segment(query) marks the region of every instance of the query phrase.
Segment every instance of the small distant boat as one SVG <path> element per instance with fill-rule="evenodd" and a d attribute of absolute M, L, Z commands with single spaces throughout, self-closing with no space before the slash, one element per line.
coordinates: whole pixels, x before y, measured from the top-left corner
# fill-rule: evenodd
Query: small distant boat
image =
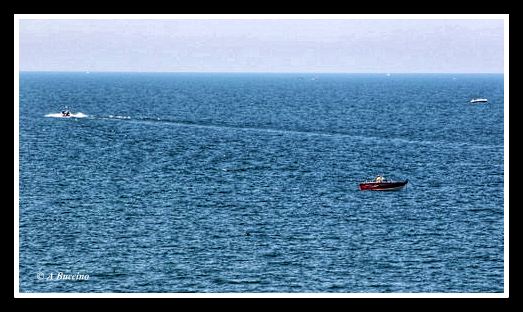
<path fill-rule="evenodd" d="M 359 184 L 359 190 L 373 190 L 377 191 L 394 190 L 399 190 L 405 186 L 408 182 L 408 178 L 404 181 L 400 182 L 394 181 L 389 181 L 385 180 L 382 176 L 377 176 L 374 181 L 367 181 Z"/>
<path fill-rule="evenodd" d="M 80 118 L 91 117 L 88 115 L 84 114 L 80 112 L 76 113 L 73 114 L 73 113 L 66 109 L 67 110 L 63 110 L 58 113 L 54 113 L 46 114 L 45 117 L 65 118 Z"/>
<path fill-rule="evenodd" d="M 474 98 L 470 100 L 470 103 L 483 102 L 488 102 L 488 99 L 484 98 Z"/>

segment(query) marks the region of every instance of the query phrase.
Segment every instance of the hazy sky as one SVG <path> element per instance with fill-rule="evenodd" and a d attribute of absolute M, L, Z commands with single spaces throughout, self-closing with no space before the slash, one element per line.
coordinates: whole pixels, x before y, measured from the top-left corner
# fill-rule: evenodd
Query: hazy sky
<path fill-rule="evenodd" d="M 19 23 L 19 71 L 136 71 L 189 72 L 309 72 L 388 73 L 437 73 L 504 72 L 504 19 L 452 19 L 448 20 L 438 19 L 169 19 L 26 19 L 20 18 Z"/>

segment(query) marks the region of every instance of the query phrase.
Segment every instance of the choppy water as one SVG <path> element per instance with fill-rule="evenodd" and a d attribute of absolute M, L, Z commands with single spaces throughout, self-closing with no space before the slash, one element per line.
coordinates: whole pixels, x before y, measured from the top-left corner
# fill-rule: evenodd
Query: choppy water
<path fill-rule="evenodd" d="M 133 73 L 20 73 L 19 130 L 19 292 L 373 292 L 504 292 L 504 108 L 503 75 L 369 74 L 174 74 Z M 406 189 L 395 192 L 359 192 L 357 184 L 380 173 L 393 180 L 410 179 Z M 57 274 L 89 275 L 89 279 L 57 280 Z M 66 107 L 78 117 L 60 118 L 57 114 Z M 487 97 L 490 103 L 468 103 L 472 97 Z"/>

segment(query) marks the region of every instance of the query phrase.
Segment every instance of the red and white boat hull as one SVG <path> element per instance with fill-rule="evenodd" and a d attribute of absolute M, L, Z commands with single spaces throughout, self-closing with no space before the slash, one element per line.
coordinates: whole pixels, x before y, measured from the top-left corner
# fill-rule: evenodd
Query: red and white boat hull
<path fill-rule="evenodd" d="M 370 182 L 360 183 L 359 186 L 359 190 L 363 190 L 386 191 L 399 190 L 405 186 L 408 182 L 408 179 L 402 182 L 392 182 L 394 181 L 387 182 Z"/>

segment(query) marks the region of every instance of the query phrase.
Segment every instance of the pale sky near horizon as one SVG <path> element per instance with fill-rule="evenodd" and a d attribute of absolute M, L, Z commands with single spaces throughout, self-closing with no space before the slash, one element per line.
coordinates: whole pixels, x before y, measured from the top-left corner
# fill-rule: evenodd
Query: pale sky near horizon
<path fill-rule="evenodd" d="M 361 73 L 504 73 L 504 19 L 247 19 L 20 19 L 19 21 L 19 71 L 133 71 L 156 72 L 299 72 L 322 73 L 332 72 Z"/>

